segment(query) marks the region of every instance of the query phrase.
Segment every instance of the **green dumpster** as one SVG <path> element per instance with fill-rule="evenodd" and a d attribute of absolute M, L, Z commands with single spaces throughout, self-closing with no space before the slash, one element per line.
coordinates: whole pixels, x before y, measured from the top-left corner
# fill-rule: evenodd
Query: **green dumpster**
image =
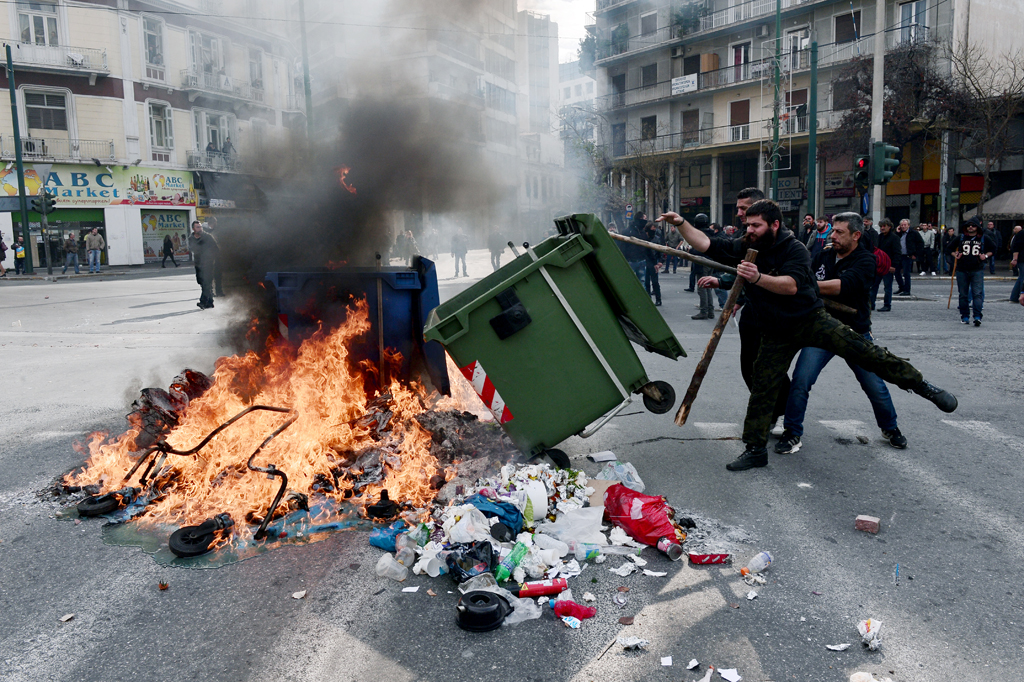
<path fill-rule="evenodd" d="M 641 394 L 649 410 L 662 413 L 671 409 L 675 396 L 670 384 L 650 381 L 630 341 L 673 359 L 686 355 L 607 232 L 592 215 L 575 215 L 555 221 L 559 231 L 465 291 L 434 309 L 428 316 L 423 338 L 442 343 L 500 424 L 519 449 L 534 456 L 551 450 L 552 459 L 568 461 L 553 447 L 571 435 L 589 436 L 632 401 L 633 394 Z"/>

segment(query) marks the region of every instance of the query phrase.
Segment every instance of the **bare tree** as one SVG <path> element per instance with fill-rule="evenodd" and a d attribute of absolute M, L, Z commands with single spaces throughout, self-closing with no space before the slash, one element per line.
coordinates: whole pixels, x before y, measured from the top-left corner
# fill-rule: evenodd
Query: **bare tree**
<path fill-rule="evenodd" d="M 1013 134 L 1013 122 L 1024 113 L 1024 54 L 1019 50 L 1011 54 L 993 55 L 976 46 L 962 42 L 946 51 L 950 66 L 950 75 L 943 93 L 944 105 L 943 125 L 953 136 L 952 150 L 958 160 L 967 162 L 982 174 L 984 183 L 976 214 L 980 217 L 984 214 L 984 204 L 990 189 L 990 174 L 1010 155 L 1021 153 L 1020 145 Z"/>

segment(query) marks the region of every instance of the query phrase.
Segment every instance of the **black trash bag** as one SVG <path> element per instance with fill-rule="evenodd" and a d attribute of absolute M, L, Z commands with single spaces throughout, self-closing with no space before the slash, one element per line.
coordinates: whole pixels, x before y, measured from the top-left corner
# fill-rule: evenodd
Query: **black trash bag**
<path fill-rule="evenodd" d="M 470 544 L 457 545 L 446 558 L 448 573 L 455 583 L 460 584 L 478 575 L 492 571 L 496 564 L 496 555 L 489 541 L 480 541 Z"/>

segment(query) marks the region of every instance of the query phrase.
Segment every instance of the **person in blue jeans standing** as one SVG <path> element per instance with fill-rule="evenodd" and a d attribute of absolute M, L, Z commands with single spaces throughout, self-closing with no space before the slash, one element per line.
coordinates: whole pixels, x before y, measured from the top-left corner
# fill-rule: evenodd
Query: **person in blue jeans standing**
<path fill-rule="evenodd" d="M 886 253 L 890 260 L 890 267 L 887 274 L 880 275 L 876 274 L 870 292 L 870 305 L 873 310 L 880 285 L 884 284 L 883 295 L 883 307 L 879 308 L 879 312 L 890 312 L 893 293 L 893 280 L 896 269 L 901 257 L 900 252 L 901 243 L 899 237 L 894 230 L 892 222 L 887 218 L 883 218 L 879 223 L 880 233 L 877 239 L 877 248 Z"/>
<path fill-rule="evenodd" d="M 1015 229 L 1010 248 L 1011 258 L 1011 268 L 1017 268 L 1017 278 L 1011 292 L 1010 301 L 1017 302 L 1024 287 L 1024 264 L 1020 263 L 1020 258 L 1024 252 L 1024 230 L 1019 229 L 1019 224 Z"/>
<path fill-rule="evenodd" d="M 959 312 L 962 324 L 969 324 L 973 305 L 973 325 L 980 328 L 982 322 L 984 298 L 984 272 L 985 262 L 993 257 L 996 247 L 990 238 L 982 234 L 979 219 L 973 218 L 964 225 L 962 234 L 951 246 L 951 252 L 956 261 L 956 279 L 959 296 Z"/>
<path fill-rule="evenodd" d="M 862 216 L 853 212 L 836 215 L 833 219 L 832 244 L 814 256 L 812 267 L 821 294 L 855 309 L 857 314 L 832 313 L 835 317 L 869 341 L 873 341 L 871 334 L 869 295 L 875 276 L 877 265 L 872 251 L 862 241 L 864 228 Z M 784 431 L 774 450 L 779 454 L 791 454 L 800 450 L 803 426 L 810 390 L 820 374 L 835 354 L 820 348 L 808 347 L 802 349 L 796 363 L 789 392 L 784 420 Z M 892 447 L 900 449 L 906 448 L 908 442 L 898 428 L 896 411 L 884 381 L 874 374 L 852 363 L 847 361 L 872 405 L 877 424 Z"/>

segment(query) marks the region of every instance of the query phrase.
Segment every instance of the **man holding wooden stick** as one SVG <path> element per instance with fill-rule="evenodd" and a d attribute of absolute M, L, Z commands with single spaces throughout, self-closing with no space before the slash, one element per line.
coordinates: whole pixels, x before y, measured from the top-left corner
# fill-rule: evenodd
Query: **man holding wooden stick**
<path fill-rule="evenodd" d="M 659 218 L 677 226 L 683 238 L 697 251 L 725 264 L 735 264 L 739 275 L 746 281 L 745 292 L 748 301 L 742 316 L 753 315 L 763 332 L 762 342 L 755 361 L 742 439 L 747 449 L 726 468 L 737 471 L 766 466 L 768 461 L 767 445 L 774 403 L 794 357 L 805 346 L 821 348 L 855 364 L 904 389 L 911 390 L 934 403 L 944 412 L 953 412 L 957 406 L 956 398 L 950 393 L 927 382 L 910 363 L 875 345 L 824 311 L 808 252 L 784 226 L 780 209 L 774 201 L 762 200 L 754 203 L 745 211 L 746 233 L 742 238 L 710 238 L 696 229 L 676 213 L 665 213 Z M 749 247 L 759 251 L 756 264 L 741 260 Z"/>

